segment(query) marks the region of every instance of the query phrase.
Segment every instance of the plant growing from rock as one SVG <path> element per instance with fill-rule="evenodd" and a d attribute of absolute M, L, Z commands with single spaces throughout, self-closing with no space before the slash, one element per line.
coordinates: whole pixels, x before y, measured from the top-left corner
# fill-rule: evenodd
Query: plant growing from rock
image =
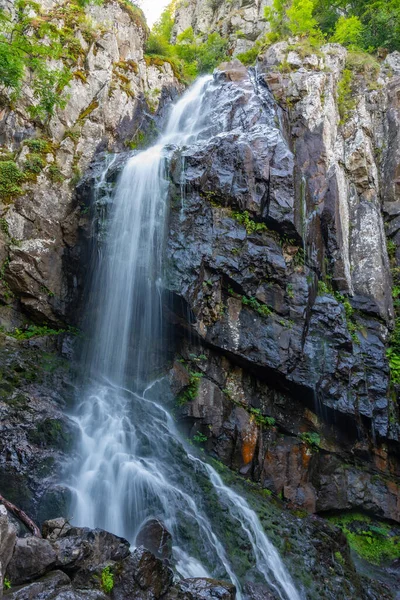
<path fill-rule="evenodd" d="M 111 570 L 111 567 L 108 566 L 103 569 L 101 573 L 101 587 L 104 592 L 108 594 L 109 593 L 113 590 L 114 586 L 114 576 Z"/>

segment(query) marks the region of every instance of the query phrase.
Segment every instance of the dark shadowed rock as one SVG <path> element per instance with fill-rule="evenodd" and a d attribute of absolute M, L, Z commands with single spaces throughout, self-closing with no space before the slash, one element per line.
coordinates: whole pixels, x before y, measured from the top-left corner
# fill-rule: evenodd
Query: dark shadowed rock
<path fill-rule="evenodd" d="M 173 580 L 173 573 L 171 569 L 147 550 L 143 548 L 137 548 L 132 554 L 118 565 L 118 569 L 115 576 L 115 582 L 113 590 L 113 600 L 124 600 L 131 598 L 147 600 L 158 599 L 166 593 L 172 584 Z"/>
<path fill-rule="evenodd" d="M 172 555 L 172 536 L 161 521 L 153 519 L 146 522 L 138 533 L 136 540 L 136 545 L 144 547 L 151 552 L 158 558 L 165 560 L 170 560 Z"/>
<path fill-rule="evenodd" d="M 5 597 L 9 600 L 45 600 L 58 597 L 57 594 L 64 588 L 68 588 L 71 582 L 68 576 L 64 573 L 60 571 L 54 571 L 49 573 L 37 581 L 25 586 L 20 586 L 6 592 Z"/>
<path fill-rule="evenodd" d="M 17 585 L 34 580 L 53 568 L 56 564 L 57 557 L 56 553 L 51 544 L 48 540 L 34 537 L 28 537 L 24 538 L 19 538 L 16 543 L 13 555 L 7 569 L 7 576 L 13 585 Z"/>

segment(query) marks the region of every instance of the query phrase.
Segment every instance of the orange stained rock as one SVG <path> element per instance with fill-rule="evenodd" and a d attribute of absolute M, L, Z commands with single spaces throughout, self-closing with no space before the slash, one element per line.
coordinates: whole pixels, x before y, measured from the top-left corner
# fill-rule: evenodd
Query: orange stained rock
<path fill-rule="evenodd" d="M 258 428 L 255 423 L 250 421 L 247 427 L 243 432 L 242 437 L 242 458 L 245 465 L 249 464 L 253 459 L 255 452 L 257 443 L 258 435 Z"/>

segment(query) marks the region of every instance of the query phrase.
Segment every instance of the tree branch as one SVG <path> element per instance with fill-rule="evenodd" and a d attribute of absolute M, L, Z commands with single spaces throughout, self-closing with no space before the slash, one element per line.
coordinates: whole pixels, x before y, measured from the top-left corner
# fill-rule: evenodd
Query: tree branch
<path fill-rule="evenodd" d="M 7 510 L 11 513 L 29 529 L 35 537 L 42 538 L 41 532 L 38 526 L 30 519 L 26 513 L 7 500 L 0 494 L 0 502 L 5 506 Z"/>

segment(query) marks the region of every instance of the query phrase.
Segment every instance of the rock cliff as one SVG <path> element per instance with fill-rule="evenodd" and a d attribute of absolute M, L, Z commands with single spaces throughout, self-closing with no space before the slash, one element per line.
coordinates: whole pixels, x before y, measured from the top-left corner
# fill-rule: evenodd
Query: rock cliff
<path fill-rule="evenodd" d="M 274 497 L 274 509 L 263 508 L 264 524 L 282 553 L 291 556 L 312 598 L 336 598 L 339 587 L 346 598 L 392 597 L 383 583 L 376 592 L 356 573 L 343 537 L 315 515 L 331 518 L 354 510 L 378 520 L 397 540 L 400 517 L 400 474 L 398 388 L 388 360 L 398 309 L 400 245 L 399 212 L 400 56 L 395 52 L 379 62 L 362 58 L 330 43 L 315 51 L 297 39 L 272 45 L 249 70 L 237 61 L 221 65 L 208 92 L 210 140 L 175 152 L 170 164 L 170 213 L 166 256 L 167 286 L 171 296 L 165 314 L 174 327 L 175 354 L 169 380 L 176 399 L 175 415 L 189 437 L 201 434 L 206 452 L 246 480 L 252 480 L 265 505 Z M 129 148 L 134 150 L 153 138 L 168 102 L 182 90 L 170 63 L 144 57 L 143 48 L 147 31 L 140 14 L 117 0 L 84 8 L 45 1 L 33 10 L 35 22 L 50 22 L 72 30 L 79 46 L 69 88 L 65 88 L 65 106 L 44 122 L 31 117 L 32 91 L 27 80 L 17 103 L 2 92 L 0 119 L 1 163 L 13 164 L 20 174 L 17 189 L 0 197 L 0 307 L 2 375 L 0 385 L 1 436 L 0 491 L 40 520 L 68 513 L 68 490 L 55 486 L 67 456 L 73 452 L 74 424 L 65 416 L 74 394 L 73 327 L 78 325 L 88 262 L 87 241 L 95 234 L 89 223 L 93 191 L 103 176 L 111 189 Z M 266 1 L 227 3 L 189 0 L 178 5 L 174 36 L 191 26 L 198 35 L 217 30 L 230 39 L 233 55 L 246 50 L 267 30 L 261 17 Z M 30 585 L 46 586 L 49 577 L 55 585 L 72 594 L 69 574 L 53 572 L 47 579 Z M 120 155 L 105 176 L 111 152 Z M 283 506 L 299 512 L 281 518 Z M 104 205 L 97 203 L 97 219 L 104 218 Z M 10 3 L 5 7 L 17 18 Z"/>
<path fill-rule="evenodd" d="M 196 35 L 205 36 L 209 33 L 217 32 L 230 41 L 230 52 L 234 55 L 247 51 L 253 47 L 255 41 L 259 39 L 268 31 L 269 27 L 264 17 L 264 7 L 272 5 L 272 0 L 234 0 L 227 2 L 220 0 L 186 0 L 177 3 L 177 7 L 173 35 L 173 39 L 191 26 Z"/>
<path fill-rule="evenodd" d="M 194 429 L 202 423 L 209 449 L 224 461 L 294 503 L 313 511 L 361 509 L 399 521 L 398 420 L 386 351 L 393 320 L 392 287 L 383 216 L 384 186 L 392 187 L 385 170 L 394 157 L 385 140 L 391 127 L 385 110 L 396 75 L 397 55 L 387 57 L 376 77 L 376 86 L 371 86 L 370 74 L 358 73 L 353 110 L 342 124 L 336 93 L 346 61 L 346 50 L 329 44 L 320 53 L 303 56 L 283 42 L 270 48 L 250 73 L 237 62 L 221 67 L 210 101 L 222 127 L 209 144 L 200 144 L 190 156 L 185 151 L 173 170 L 175 185 L 183 178 L 179 166 L 184 163 L 185 209 L 172 208 L 169 248 L 171 289 L 186 305 L 193 319 L 190 325 L 202 347 L 183 351 L 186 359 L 193 364 L 191 354 L 208 356 L 195 368 L 203 373 L 196 399 L 183 408 L 183 416 Z M 173 375 L 183 386 L 188 384 L 178 364 Z"/>

